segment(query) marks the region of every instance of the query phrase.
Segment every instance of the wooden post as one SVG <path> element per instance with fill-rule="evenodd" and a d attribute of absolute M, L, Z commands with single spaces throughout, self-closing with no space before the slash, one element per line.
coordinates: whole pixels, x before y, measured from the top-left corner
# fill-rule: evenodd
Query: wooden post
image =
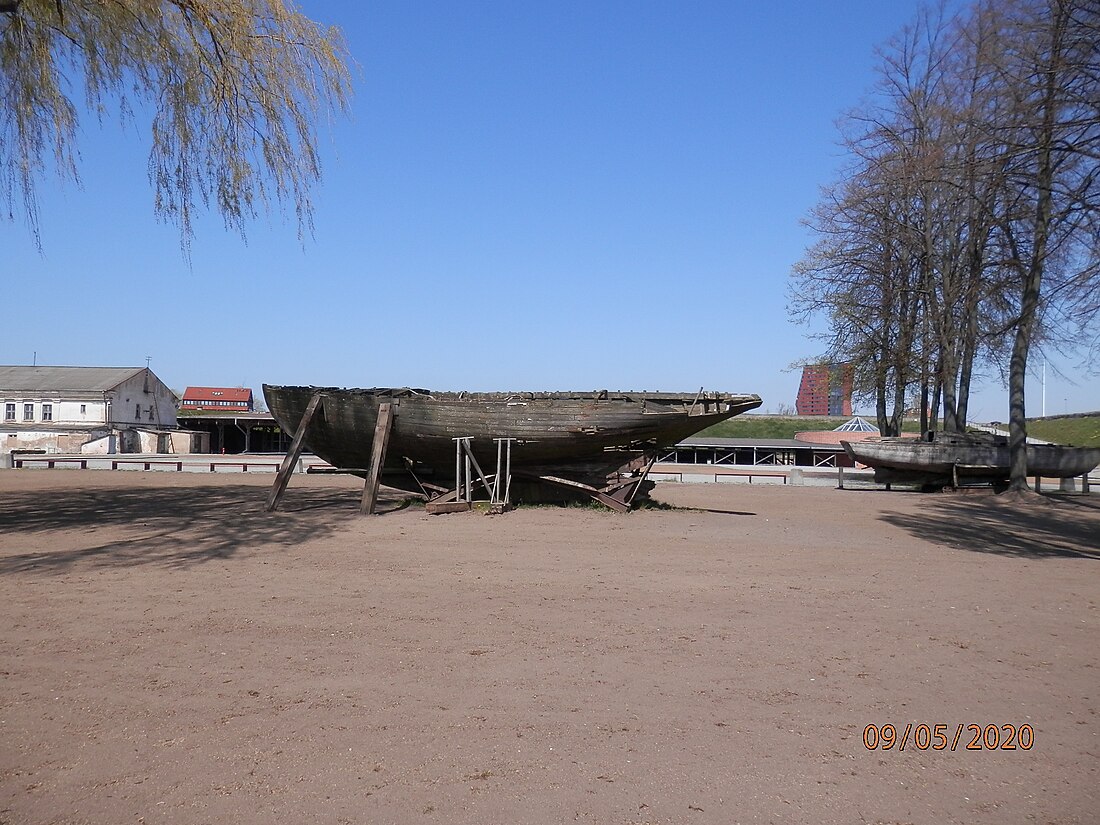
<path fill-rule="evenodd" d="M 370 465 L 362 496 L 360 514 L 371 515 L 375 514 L 380 477 L 384 462 L 393 420 L 392 404 L 388 402 L 380 402 L 378 415 L 372 448 Z"/>
<path fill-rule="evenodd" d="M 483 486 L 486 490 L 492 492 L 493 486 L 489 482 L 472 452 L 470 445 L 471 439 L 467 438 L 462 441 L 463 449 L 466 455 L 467 501 L 472 501 L 472 481 L 471 468 L 476 472 Z"/>
<path fill-rule="evenodd" d="M 510 504 L 511 468 L 511 459 L 512 443 L 515 439 L 508 438 L 507 443 L 505 461 L 505 482 L 504 503 L 506 506 Z M 1087 483 L 1087 475 L 1086 480 Z"/>
<path fill-rule="evenodd" d="M 462 459 L 461 438 L 454 438 L 456 446 L 455 469 L 455 501 L 463 500 L 462 489 Z"/>
<path fill-rule="evenodd" d="M 838 489 L 844 490 L 844 468 L 842 465 L 838 467 Z"/>
<path fill-rule="evenodd" d="M 503 476 L 502 457 L 503 444 L 501 439 L 495 439 L 497 446 L 497 452 L 496 475 L 491 493 L 491 506 L 495 506 L 500 499 L 500 492 L 501 480 Z"/>
<path fill-rule="evenodd" d="M 642 485 L 647 479 L 649 474 L 657 459 L 657 454 L 655 452 L 625 501 L 625 503 L 629 508 Z"/>
<path fill-rule="evenodd" d="M 287 486 L 295 464 L 301 453 L 304 443 L 304 438 L 309 424 L 322 399 L 321 393 L 315 393 L 311 398 L 308 404 L 293 438 L 289 449 L 281 464 L 264 510 L 272 513 L 276 508 Z"/>

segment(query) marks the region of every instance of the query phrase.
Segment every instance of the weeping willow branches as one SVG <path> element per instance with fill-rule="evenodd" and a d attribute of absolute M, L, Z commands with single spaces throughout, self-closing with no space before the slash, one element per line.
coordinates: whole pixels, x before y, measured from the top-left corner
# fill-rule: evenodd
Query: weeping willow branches
<path fill-rule="evenodd" d="M 215 207 L 228 227 L 243 234 L 246 222 L 274 206 L 293 208 L 300 237 L 312 229 L 311 187 L 322 177 L 315 126 L 318 120 L 346 110 L 351 88 L 347 51 L 339 30 L 321 28 L 282 0 L 0 0 L 0 206 L 10 220 L 22 215 L 38 240 L 37 186 L 53 170 L 64 180 L 78 181 L 78 117 L 84 110 L 102 119 L 114 113 L 129 121 L 151 113 L 149 172 L 156 216 L 179 227 L 184 252 L 189 250 L 197 208 Z"/>

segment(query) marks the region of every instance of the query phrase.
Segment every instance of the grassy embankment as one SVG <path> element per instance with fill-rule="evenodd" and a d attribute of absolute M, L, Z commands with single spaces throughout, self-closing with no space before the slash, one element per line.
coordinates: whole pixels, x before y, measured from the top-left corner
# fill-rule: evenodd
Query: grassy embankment
<path fill-rule="evenodd" d="M 776 438 L 791 439 L 799 432 L 823 430 L 833 430 L 850 420 L 850 417 L 754 415 L 750 414 L 736 417 L 720 423 L 705 430 L 698 435 L 706 437 L 725 438 Z M 904 424 L 905 431 L 917 432 L 919 428 L 919 420 L 910 421 L 906 420 Z"/>
<path fill-rule="evenodd" d="M 711 427 L 698 435 L 706 437 L 731 438 L 793 438 L 797 432 L 817 430 L 832 430 L 850 419 L 841 417 L 812 417 L 753 415 L 749 414 L 736 417 Z M 1100 414 L 1069 418 L 1053 418 L 1030 420 L 1028 424 L 1028 435 L 1051 442 L 1079 446 L 1100 446 Z M 904 431 L 909 432 L 919 432 L 919 420 L 908 420 L 904 421 Z"/>
<path fill-rule="evenodd" d="M 1060 444 L 1069 444 L 1077 446 L 1100 447 L 1100 414 L 1076 417 L 1052 418 L 1029 420 L 1027 430 L 1029 436 Z"/>

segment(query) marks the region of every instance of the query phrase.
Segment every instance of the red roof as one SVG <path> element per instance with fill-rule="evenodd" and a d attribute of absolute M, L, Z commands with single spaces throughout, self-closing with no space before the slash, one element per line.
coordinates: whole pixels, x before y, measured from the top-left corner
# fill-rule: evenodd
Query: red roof
<path fill-rule="evenodd" d="M 183 396 L 183 402 L 198 402 L 227 401 L 244 404 L 252 402 L 252 390 L 247 388 L 199 387 L 187 387 Z"/>

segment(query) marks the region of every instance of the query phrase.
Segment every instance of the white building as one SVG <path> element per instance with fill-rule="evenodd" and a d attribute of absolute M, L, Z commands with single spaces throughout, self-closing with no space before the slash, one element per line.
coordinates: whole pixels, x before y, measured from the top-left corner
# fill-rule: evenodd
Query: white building
<path fill-rule="evenodd" d="M 154 452 L 202 452 L 202 435 L 178 430 L 175 394 L 147 368 L 64 367 L 42 366 L 0 366 L 0 452 L 6 456 L 15 450 L 73 453 Z"/>

